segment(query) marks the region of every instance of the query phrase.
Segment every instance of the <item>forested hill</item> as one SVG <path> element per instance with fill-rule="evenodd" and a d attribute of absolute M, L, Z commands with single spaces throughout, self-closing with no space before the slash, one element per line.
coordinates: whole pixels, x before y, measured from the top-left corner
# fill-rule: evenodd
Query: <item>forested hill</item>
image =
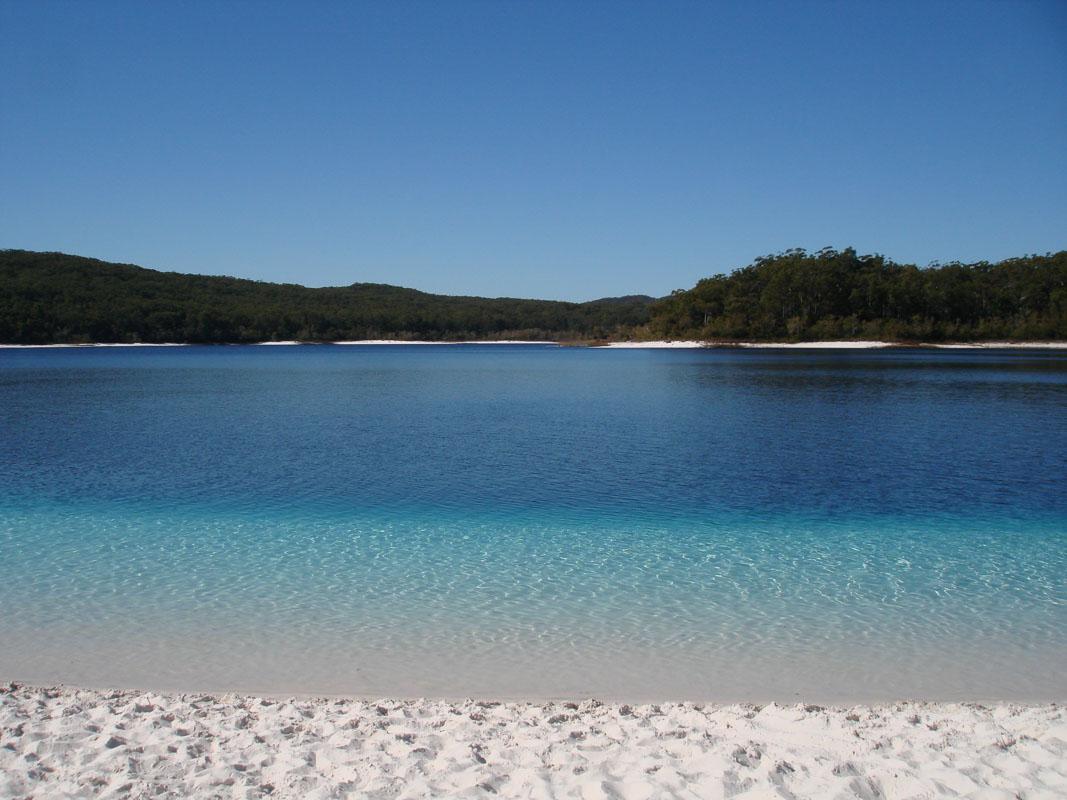
<path fill-rule="evenodd" d="M 623 336 L 647 321 L 651 297 L 606 298 L 585 303 L 446 296 L 381 284 L 357 283 L 347 287 L 313 288 L 232 278 L 171 273 L 57 253 L 4 250 L 0 252 L 0 342 L 27 344 L 95 342 L 183 342 L 210 343 L 294 340 L 325 341 L 385 338 L 440 340 L 487 339 L 590 339 Z"/>
<path fill-rule="evenodd" d="M 651 321 L 643 332 L 646 336 L 711 340 L 795 341 L 865 339 L 905 342 L 963 341 L 1004 339 L 1026 341 L 1046 339 L 1067 340 L 1067 250 L 1050 255 L 1015 258 L 996 263 L 950 264 L 923 268 L 895 263 L 879 255 L 860 256 L 852 249 L 838 251 L 828 248 L 813 254 L 798 249 L 762 258 L 731 274 L 706 278 L 689 291 L 678 291 L 653 305 Z"/>
<path fill-rule="evenodd" d="M 0 343 L 161 342 L 215 343 L 296 340 L 309 342 L 384 338 L 437 340 L 682 338 L 721 341 L 877 339 L 900 342 L 1067 339 L 1067 252 L 1011 259 L 997 263 L 949 264 L 924 268 L 896 263 L 881 256 L 826 249 L 812 254 L 799 249 L 763 258 L 729 275 L 714 276 L 658 301 L 646 296 L 606 298 L 585 303 L 447 296 L 380 284 L 357 283 L 345 287 L 313 288 L 232 278 L 170 273 L 56 253 L 0 250 Z"/>

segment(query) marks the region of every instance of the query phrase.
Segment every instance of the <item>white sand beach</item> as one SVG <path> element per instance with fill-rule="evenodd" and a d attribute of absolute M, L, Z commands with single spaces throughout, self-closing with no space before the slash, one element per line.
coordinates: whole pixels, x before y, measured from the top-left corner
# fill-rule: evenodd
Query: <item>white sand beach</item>
<path fill-rule="evenodd" d="M 799 705 L 602 704 L 594 700 L 537 704 L 518 703 L 284 698 L 28 687 L 14 684 L 0 688 L 0 797 L 417 797 L 745 798 L 1061 798 L 1067 795 L 1067 718 L 1059 706 L 911 703 L 829 708 Z"/>
<path fill-rule="evenodd" d="M 613 342 L 596 346 L 605 349 L 678 349 L 701 348 L 709 346 L 705 342 L 693 340 L 661 340 L 655 341 Z"/>

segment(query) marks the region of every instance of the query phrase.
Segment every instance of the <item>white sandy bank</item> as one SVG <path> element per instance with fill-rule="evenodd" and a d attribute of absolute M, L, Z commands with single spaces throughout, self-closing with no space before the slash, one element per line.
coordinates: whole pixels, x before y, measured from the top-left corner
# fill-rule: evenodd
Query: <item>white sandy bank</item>
<path fill-rule="evenodd" d="M 606 349 L 673 349 L 698 348 L 707 347 L 706 343 L 699 341 L 689 341 L 685 340 L 669 341 L 663 341 L 627 342 L 614 342 L 597 346 Z"/>
<path fill-rule="evenodd" d="M 541 704 L 427 701 L 361 701 L 338 699 L 291 699 L 12 687 L 0 688 L 0 796 L 69 797 L 356 797 L 713 798 L 919 798 L 960 796 L 980 798 L 1059 798 L 1067 796 L 1067 718 L 1058 706 L 994 706 L 913 703 L 845 708 L 806 706 L 601 705 L 595 701 Z"/>

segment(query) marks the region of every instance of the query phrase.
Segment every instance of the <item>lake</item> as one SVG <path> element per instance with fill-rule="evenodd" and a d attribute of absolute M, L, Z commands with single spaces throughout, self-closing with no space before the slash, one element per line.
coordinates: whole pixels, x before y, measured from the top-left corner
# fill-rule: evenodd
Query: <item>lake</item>
<path fill-rule="evenodd" d="M 1067 696 L 1067 351 L 864 351 L 604 350 L 535 345 L 323 346 L 0 349 L 0 677 L 40 683 L 363 695 L 857 701 L 897 698 L 1049 700 Z"/>

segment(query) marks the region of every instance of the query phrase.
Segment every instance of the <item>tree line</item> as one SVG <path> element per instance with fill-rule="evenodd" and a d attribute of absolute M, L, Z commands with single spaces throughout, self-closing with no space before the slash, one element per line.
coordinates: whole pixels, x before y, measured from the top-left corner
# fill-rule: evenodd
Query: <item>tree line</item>
<path fill-rule="evenodd" d="M 0 342 L 26 344 L 102 342 L 125 343 L 240 343 L 294 340 L 313 342 L 386 338 L 406 340 L 528 339 L 581 340 L 621 337 L 649 320 L 650 296 L 610 298 L 583 303 L 502 298 L 496 299 L 438 295 L 382 284 L 358 283 L 343 287 L 315 288 L 223 277 L 171 273 L 58 253 L 0 250 Z"/>
<path fill-rule="evenodd" d="M 921 268 L 854 251 L 826 248 L 812 254 L 798 248 L 762 258 L 728 275 L 715 275 L 657 301 L 642 295 L 579 303 L 503 298 L 494 299 L 438 295 L 382 284 L 358 283 L 343 287 L 315 288 L 223 277 L 171 273 L 63 254 L 0 249 L 0 342 L 23 344 L 102 342 L 238 343 L 291 340 L 315 342 L 382 338 L 440 340 L 517 339 L 576 340 L 682 338 L 710 341 L 791 341 L 873 339 L 901 342 L 1067 339 L 1067 251 L 1009 259 L 996 263 L 952 263 Z"/>
<path fill-rule="evenodd" d="M 701 279 L 692 289 L 676 291 L 653 305 L 651 321 L 640 332 L 647 337 L 689 338 L 713 341 L 796 341 L 872 339 L 900 342 L 1067 339 L 1067 251 L 1009 259 L 996 263 L 948 263 L 924 268 L 896 263 L 880 255 L 859 255 L 852 248 L 839 251 L 827 248 L 811 254 L 800 248 L 761 258 L 734 273 Z"/>

